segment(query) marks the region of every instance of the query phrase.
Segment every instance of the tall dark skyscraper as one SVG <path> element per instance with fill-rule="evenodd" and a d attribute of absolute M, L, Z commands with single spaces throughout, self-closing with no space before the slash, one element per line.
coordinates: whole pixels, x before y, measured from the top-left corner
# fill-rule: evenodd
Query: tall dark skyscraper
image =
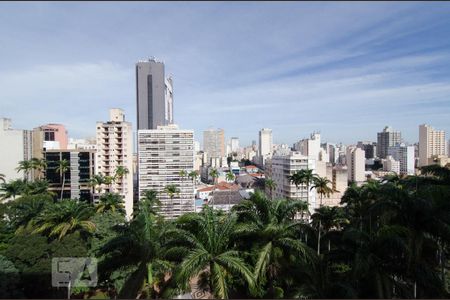
<path fill-rule="evenodd" d="M 173 95 L 172 78 L 165 78 L 165 72 L 164 63 L 157 61 L 154 59 L 150 59 L 146 61 L 139 61 L 136 65 L 136 81 L 137 103 L 137 129 L 155 129 L 159 126 L 171 124 L 173 123 Z"/>

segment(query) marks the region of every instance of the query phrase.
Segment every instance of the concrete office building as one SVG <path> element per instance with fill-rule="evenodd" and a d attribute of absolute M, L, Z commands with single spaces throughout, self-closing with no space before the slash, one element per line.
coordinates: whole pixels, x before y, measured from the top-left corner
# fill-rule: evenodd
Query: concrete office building
<path fill-rule="evenodd" d="M 219 158 L 226 157 L 225 138 L 223 129 L 208 129 L 203 132 L 203 149 L 207 154 L 209 159 L 215 159 Z"/>
<path fill-rule="evenodd" d="M 403 142 L 393 147 L 389 147 L 388 151 L 388 155 L 394 159 L 399 162 L 399 174 L 408 175 L 415 175 L 415 165 L 414 146 L 407 146 Z"/>
<path fill-rule="evenodd" d="M 262 167 L 263 166 L 265 165 L 265 161 L 266 159 L 271 157 L 273 153 L 273 142 L 272 129 L 266 128 L 262 128 L 259 132 L 259 142 L 258 155 L 259 163 Z"/>
<path fill-rule="evenodd" d="M 0 118 L 0 173 L 5 174 L 5 180 L 8 181 L 18 179 L 24 179 L 24 175 L 23 171 L 17 172 L 16 168 L 17 168 L 20 161 L 29 160 L 34 157 L 38 158 L 42 158 L 42 144 L 43 142 L 41 133 L 37 131 L 23 130 L 13 129 L 11 119 L 5 118 Z M 36 175 L 31 172 L 27 179 L 31 180 Z"/>
<path fill-rule="evenodd" d="M 378 157 L 381 158 L 385 158 L 388 154 L 388 148 L 396 145 L 402 142 L 401 135 L 401 133 L 397 131 L 394 131 L 391 127 L 387 126 L 383 129 L 383 131 L 378 133 L 377 136 L 377 145 L 376 152 Z"/>
<path fill-rule="evenodd" d="M 102 193 L 108 191 L 119 194 L 124 197 L 125 207 L 127 218 L 131 218 L 133 211 L 133 140 L 132 123 L 126 122 L 123 109 L 114 108 L 109 110 L 109 121 L 105 122 L 97 122 L 96 127 L 97 153 L 96 168 L 95 173 L 113 177 L 116 175 L 116 171 L 119 166 L 125 167 L 130 172 L 121 178 L 117 178 L 110 186 L 103 186 Z"/>
<path fill-rule="evenodd" d="M 137 129 L 155 129 L 159 126 L 167 125 L 173 123 L 173 85 L 172 78 L 165 78 L 165 72 L 164 63 L 157 61 L 154 59 L 150 59 L 146 61 L 139 61 L 136 65 L 137 113 Z"/>
<path fill-rule="evenodd" d="M 93 189 L 89 183 L 90 178 L 94 175 L 95 162 L 95 152 L 91 150 L 44 150 L 43 156 L 47 163 L 47 168 L 45 171 L 45 179 L 49 181 L 49 190 L 55 193 L 55 197 L 59 199 L 62 191 L 64 199 L 77 199 L 90 202 L 94 199 L 92 193 Z M 59 161 L 64 159 L 70 162 L 70 169 L 62 175 L 65 176 L 64 189 L 62 190 L 62 177 L 60 173 L 56 171 Z"/>
<path fill-rule="evenodd" d="M 150 130 L 138 130 L 138 178 L 139 198 L 143 197 L 145 191 L 154 190 L 158 193 L 158 197 L 161 203 L 161 212 L 164 217 L 169 218 L 175 218 L 185 213 L 195 211 L 194 192 L 194 185 L 192 181 L 187 178 L 180 178 L 179 171 L 184 170 L 188 173 L 194 170 L 194 147 L 193 130 L 181 130 L 175 124 L 167 126 L 160 126 L 156 129 Z M 175 185 L 180 193 L 175 193 L 172 199 L 164 189 L 170 185 Z"/>
<path fill-rule="evenodd" d="M 308 191 L 306 185 L 302 185 L 297 188 L 287 177 L 302 169 L 311 169 L 315 174 L 315 160 L 303 155 L 299 152 L 292 152 L 286 155 L 274 155 L 268 162 L 266 166 L 266 176 L 270 177 L 276 183 L 276 187 L 273 191 L 273 199 L 281 198 L 294 199 L 299 200 L 308 201 L 310 214 L 314 213 L 314 209 L 318 207 L 318 203 L 316 203 L 316 192 L 314 188 Z"/>
<path fill-rule="evenodd" d="M 419 166 L 425 166 L 433 163 L 433 158 L 437 159 L 438 158 L 443 156 L 447 156 L 446 151 L 446 145 L 445 132 L 442 130 L 436 130 L 432 127 L 426 124 L 419 125 Z"/>
<path fill-rule="evenodd" d="M 366 180 L 365 175 L 365 155 L 364 150 L 360 149 L 355 146 L 348 146 L 346 150 L 346 160 L 348 175 L 348 181 L 352 182 L 361 183 Z"/>
<path fill-rule="evenodd" d="M 376 150 L 377 148 L 376 143 L 368 141 L 360 141 L 357 143 L 357 147 L 365 151 L 365 157 L 366 159 L 370 159 L 375 158 L 377 154 Z"/>

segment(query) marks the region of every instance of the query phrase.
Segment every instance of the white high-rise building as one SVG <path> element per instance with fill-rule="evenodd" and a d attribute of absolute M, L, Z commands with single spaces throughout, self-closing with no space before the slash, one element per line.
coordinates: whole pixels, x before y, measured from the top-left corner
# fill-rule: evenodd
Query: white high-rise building
<path fill-rule="evenodd" d="M 437 157 L 442 156 L 446 156 L 446 145 L 445 132 L 442 130 L 436 130 L 432 127 L 426 124 L 419 125 L 419 166 L 425 166 L 431 164 L 430 160 L 433 156 Z"/>
<path fill-rule="evenodd" d="M 318 207 L 318 203 L 316 203 L 315 188 L 308 190 L 306 185 L 302 185 L 297 188 L 287 177 L 302 169 L 311 169 L 315 174 L 315 160 L 303 155 L 299 152 L 291 152 L 286 155 L 281 155 L 275 154 L 267 165 L 268 170 L 266 170 L 266 174 L 268 174 L 276 184 L 276 188 L 273 192 L 272 199 L 281 198 L 301 200 L 309 203 L 309 211 L 314 214 L 314 209 Z"/>
<path fill-rule="evenodd" d="M 348 146 L 346 150 L 346 162 L 348 169 L 348 180 L 352 182 L 361 183 L 366 180 L 365 175 L 365 151 L 355 146 Z"/>
<path fill-rule="evenodd" d="M 240 149 L 239 142 L 239 138 L 237 137 L 232 137 L 230 141 L 231 148 L 231 152 L 238 152 Z"/>
<path fill-rule="evenodd" d="M 11 119 L 5 118 L 0 118 L 0 173 L 5 174 L 5 180 L 8 181 L 18 179 L 24 179 L 24 175 L 23 171 L 17 172 L 16 167 L 17 168 L 20 161 L 29 160 L 33 157 L 41 158 L 42 154 L 42 149 L 43 137 L 41 132 L 35 131 L 13 129 Z M 32 174 L 29 174 L 28 179 L 33 178 Z"/>
<path fill-rule="evenodd" d="M 179 129 L 177 125 L 173 124 L 168 126 L 160 126 L 156 129 L 150 130 L 138 130 L 138 149 L 139 169 L 138 173 L 139 199 L 144 195 L 145 191 L 154 190 L 158 193 L 158 198 L 161 203 L 161 214 L 167 218 L 175 218 L 185 213 L 195 211 L 194 194 L 194 185 L 191 179 L 179 177 L 181 169 L 188 173 L 194 170 L 194 146 L 193 131 Z M 172 195 L 168 194 L 164 189 L 170 185 L 175 185 L 179 192 Z"/>
<path fill-rule="evenodd" d="M 203 131 L 203 150 L 207 153 L 208 157 L 213 159 L 217 158 L 221 158 L 226 156 L 226 150 L 224 133 L 224 129 L 211 129 L 213 128 Z"/>
<path fill-rule="evenodd" d="M 264 128 L 259 131 L 259 150 L 258 154 L 260 161 L 261 165 L 264 165 L 264 163 L 266 159 L 271 157 L 273 153 L 273 144 L 272 129 L 266 128 Z"/>
<path fill-rule="evenodd" d="M 414 146 L 406 146 L 406 144 L 402 143 L 393 147 L 389 147 L 388 151 L 388 155 L 392 156 L 395 160 L 399 161 L 400 167 L 399 174 L 412 175 L 414 175 L 415 165 Z"/>
<path fill-rule="evenodd" d="M 106 176 L 116 177 L 115 181 L 109 186 L 103 186 L 103 193 L 110 188 L 110 192 L 118 193 L 124 197 L 125 207 L 127 218 L 131 218 L 133 211 L 133 140 L 132 123 L 126 122 L 123 109 L 114 108 L 109 111 L 109 122 L 97 122 L 96 129 L 97 150 L 96 159 L 96 174 L 102 174 Z M 116 171 L 119 166 L 126 168 L 130 172 L 121 178 L 116 176 Z"/>
<path fill-rule="evenodd" d="M 294 145 L 294 150 L 301 151 L 299 152 L 303 155 L 308 156 L 315 160 L 320 160 L 321 144 L 321 138 L 319 133 L 312 133 L 309 139 L 305 139 L 301 140 Z M 325 158 L 324 161 L 326 160 Z"/>

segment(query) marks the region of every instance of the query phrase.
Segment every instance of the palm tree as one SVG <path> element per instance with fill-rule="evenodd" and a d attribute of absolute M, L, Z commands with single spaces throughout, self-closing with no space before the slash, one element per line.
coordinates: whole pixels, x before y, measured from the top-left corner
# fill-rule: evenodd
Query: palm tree
<path fill-rule="evenodd" d="M 30 171 L 34 168 L 34 167 L 31 161 L 29 160 L 24 160 L 19 162 L 19 166 L 16 168 L 17 172 L 23 171 L 24 173 L 25 180 L 27 180 L 29 176 Z"/>
<path fill-rule="evenodd" d="M 317 208 L 315 213 L 312 216 L 312 225 L 317 227 L 324 231 L 324 236 L 328 235 L 329 232 L 334 229 L 334 230 L 339 231 L 344 224 L 348 224 L 349 220 L 345 216 L 343 208 L 335 206 L 334 207 L 322 206 Z M 320 235 L 319 233 L 318 246 L 318 254 L 320 254 Z M 328 251 L 332 250 L 331 249 L 331 242 L 328 238 Z"/>
<path fill-rule="evenodd" d="M 241 275 L 252 291 L 254 288 L 254 280 L 253 275 L 249 267 L 240 256 L 240 252 L 233 249 L 233 233 L 236 222 L 236 214 L 220 217 L 220 213 L 207 206 L 199 213 L 188 213 L 182 216 L 176 221 L 177 229 L 168 232 L 169 240 L 167 244 L 169 253 L 172 252 L 182 253 L 182 260 L 178 271 L 175 275 L 176 279 L 182 286 L 186 290 L 190 281 L 194 278 L 206 278 L 209 286 L 209 291 L 213 298 L 217 298 L 224 299 L 228 298 L 230 288 L 229 284 L 229 280 L 233 278 L 239 279 Z"/>
<path fill-rule="evenodd" d="M 141 210 L 145 207 L 145 210 L 149 213 L 156 215 L 159 213 L 159 208 L 161 205 L 161 203 L 157 196 L 159 196 L 158 195 L 157 191 L 153 190 L 148 190 L 144 192 L 144 195 L 140 200 L 136 209 L 135 210 L 135 215 L 138 215 Z"/>
<path fill-rule="evenodd" d="M 314 171 L 310 169 L 301 169 L 296 172 L 288 177 L 289 181 L 295 184 L 296 188 L 298 189 L 300 185 L 304 184 L 305 186 L 306 184 L 307 197 L 307 201 L 308 210 L 307 208 L 308 215 L 310 214 L 309 209 L 309 200 L 310 184 L 314 182 L 313 181 L 316 176 L 312 173 Z M 302 220 L 303 218 L 303 210 L 302 212 Z"/>
<path fill-rule="evenodd" d="M 7 183 L 2 183 L 0 187 L 0 191 L 4 192 L 3 193 L 1 197 L 2 200 L 8 199 L 12 197 L 14 201 L 16 197 L 16 196 L 21 194 L 21 193 L 24 189 L 25 183 L 23 180 L 17 179 L 18 180 L 14 180 Z"/>
<path fill-rule="evenodd" d="M 22 191 L 21 190 L 22 195 L 37 195 L 39 194 L 55 196 L 53 192 L 48 191 L 49 186 L 49 182 L 46 180 L 34 180 L 36 181 L 24 183 Z"/>
<path fill-rule="evenodd" d="M 8 216 L 16 234 L 21 234 L 26 232 L 30 233 L 33 229 L 36 219 L 46 207 L 53 204 L 53 198 L 49 195 L 34 195 L 32 196 L 24 196 L 19 199 L 15 201 L 10 205 L 9 212 Z"/>
<path fill-rule="evenodd" d="M 114 177 L 114 180 L 120 179 L 122 182 L 122 194 L 124 194 L 124 188 L 123 177 L 130 173 L 129 172 L 128 168 L 127 168 L 123 166 L 118 166 L 116 169 Z"/>
<path fill-rule="evenodd" d="M 5 175 L 1 173 L 0 174 L 0 181 L 3 181 L 4 184 L 6 182 L 5 177 Z"/>
<path fill-rule="evenodd" d="M 95 175 L 89 180 L 90 186 L 92 186 L 95 190 L 97 186 L 97 192 L 100 193 L 102 192 L 102 185 L 105 184 L 105 178 L 102 173 L 98 173 L 100 174 Z"/>
<path fill-rule="evenodd" d="M 36 219 L 34 233 L 43 233 L 50 237 L 54 237 L 57 236 L 59 240 L 70 233 L 79 232 L 85 237 L 95 231 L 95 224 L 90 219 L 94 212 L 91 206 L 85 203 L 72 200 L 63 200 L 45 208 Z"/>
<path fill-rule="evenodd" d="M 320 196 L 320 203 L 319 207 L 322 207 L 322 202 L 323 196 L 329 197 L 333 192 L 332 187 L 331 189 L 328 185 L 332 182 L 331 181 L 324 177 L 316 176 L 313 181 L 313 184 L 311 188 L 315 188 L 317 192 Z M 317 254 L 320 255 L 320 250 L 321 232 L 322 228 L 321 219 L 319 219 L 318 235 Z"/>
<path fill-rule="evenodd" d="M 113 212 L 118 211 L 120 214 L 125 215 L 125 210 L 124 203 L 122 195 L 113 193 L 106 193 L 100 197 L 99 202 L 96 206 L 96 212 L 99 213 L 103 213 L 108 211 L 112 211 Z"/>
<path fill-rule="evenodd" d="M 277 282 L 278 277 L 286 271 L 292 263 L 289 259 L 292 257 L 298 258 L 305 263 L 312 259 L 314 254 L 307 245 L 301 242 L 298 238 L 299 232 L 303 225 L 300 221 L 293 219 L 297 213 L 305 208 L 305 202 L 298 200 L 268 200 L 262 192 L 256 191 L 249 200 L 245 200 L 233 207 L 232 211 L 236 212 L 238 217 L 238 226 L 236 230 L 239 240 L 243 242 L 242 248 L 255 247 L 256 252 L 254 274 L 256 282 L 260 286 L 266 283 L 269 285 L 267 295 L 270 299 L 279 296 L 276 292 L 281 289 L 277 285 L 281 280 Z M 248 246 L 248 240 L 252 242 Z"/>
<path fill-rule="evenodd" d="M 45 160 L 45 159 L 32 158 L 31 161 L 32 169 L 37 170 L 38 174 L 38 180 L 42 179 L 41 178 L 42 173 L 47 167 L 47 163 Z"/>
<path fill-rule="evenodd" d="M 199 175 L 198 171 L 194 170 L 194 171 L 189 172 L 188 176 L 192 179 L 194 184 L 194 188 L 196 187 L 196 183 L 197 179 L 199 176 Z"/>
<path fill-rule="evenodd" d="M 210 171 L 209 175 L 213 178 L 213 184 L 216 185 L 217 183 L 216 181 L 219 176 L 218 170 L 215 168 L 214 168 Z"/>
<path fill-rule="evenodd" d="M 174 265 L 164 258 L 167 249 L 163 248 L 164 242 L 166 238 L 166 231 L 171 227 L 166 225 L 154 212 L 152 202 L 155 200 L 153 191 L 148 191 L 148 198 L 140 201 L 140 207 L 132 221 L 119 228 L 119 235 L 106 244 L 100 251 L 100 254 L 106 255 L 106 259 L 100 263 L 99 268 L 104 276 L 109 277 L 114 276 L 113 271 L 120 271 L 124 276 L 125 281 L 119 292 L 119 298 L 170 298 L 176 296 L 172 293 L 168 294 L 164 294 L 173 282 L 171 274 Z"/>
<path fill-rule="evenodd" d="M 269 188 L 270 194 L 270 198 L 272 201 L 273 197 L 273 190 L 275 190 L 277 185 L 275 181 L 271 178 L 266 178 L 265 182 L 265 186 L 268 190 Z"/>
<path fill-rule="evenodd" d="M 187 171 L 185 170 L 180 170 L 179 173 L 179 175 L 181 179 L 181 181 L 185 181 L 184 180 L 188 175 Z"/>
<path fill-rule="evenodd" d="M 179 194 L 180 190 L 179 189 L 175 184 L 170 184 L 172 185 L 167 185 L 164 189 L 164 190 L 168 195 L 171 200 L 171 204 L 173 204 L 173 199 L 175 195 L 175 194 Z"/>
<path fill-rule="evenodd" d="M 68 160 L 64 159 L 63 159 L 59 161 L 58 162 L 58 166 L 57 164 L 56 172 L 60 173 L 60 178 L 62 179 L 62 183 L 60 200 L 64 199 L 63 198 L 63 195 L 65 183 L 65 173 L 70 170 L 70 163 Z"/>
<path fill-rule="evenodd" d="M 107 176 L 109 175 L 105 176 L 104 177 L 104 185 L 105 183 L 108 187 L 108 192 L 111 192 L 112 186 L 112 185 L 115 181 L 115 177 L 111 176 Z"/>
<path fill-rule="evenodd" d="M 226 173 L 226 180 L 229 181 L 234 181 L 235 177 L 235 175 L 230 171 Z"/>

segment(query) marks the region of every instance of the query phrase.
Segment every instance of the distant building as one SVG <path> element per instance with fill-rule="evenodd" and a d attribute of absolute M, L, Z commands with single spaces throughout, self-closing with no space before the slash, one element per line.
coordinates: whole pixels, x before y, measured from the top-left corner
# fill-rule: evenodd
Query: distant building
<path fill-rule="evenodd" d="M 221 158 L 226 156 L 225 142 L 224 131 L 223 129 L 208 129 L 203 132 L 203 149 L 207 154 L 209 158 Z"/>
<path fill-rule="evenodd" d="M 415 163 L 414 150 L 414 146 L 407 146 L 403 143 L 402 143 L 390 148 L 389 146 L 388 153 L 394 159 L 399 162 L 400 165 L 399 174 L 410 175 L 415 175 Z"/>
<path fill-rule="evenodd" d="M 258 151 L 259 162 L 263 167 L 265 163 L 266 159 L 271 157 L 273 153 L 273 142 L 272 129 L 266 128 L 264 128 L 259 131 L 259 153 Z"/>
<path fill-rule="evenodd" d="M 232 137 L 230 141 L 231 151 L 232 152 L 238 152 L 240 149 L 239 142 L 239 138 L 237 137 Z"/>
<path fill-rule="evenodd" d="M 385 160 L 384 158 L 383 161 L 383 171 L 397 173 L 395 174 L 400 174 L 400 162 L 394 159 L 392 156 L 388 155 Z"/>
<path fill-rule="evenodd" d="M 63 192 L 63 198 L 70 199 L 78 199 L 83 201 L 90 202 L 94 199 L 92 193 L 93 188 L 90 186 L 89 181 L 94 174 L 95 162 L 95 155 L 94 151 L 88 150 L 44 150 L 43 156 L 47 163 L 47 167 L 45 171 L 45 179 L 49 181 L 49 190 L 55 192 L 57 199 Z M 56 171 L 60 160 L 67 160 L 70 164 L 69 170 L 62 174 Z M 62 187 L 63 175 L 65 179 L 63 190 Z"/>
<path fill-rule="evenodd" d="M 374 158 L 376 157 L 377 149 L 376 143 L 368 141 L 359 141 L 357 145 L 357 147 L 365 151 L 365 158 L 368 159 Z"/>
<path fill-rule="evenodd" d="M 354 146 L 349 146 L 346 150 L 346 160 L 348 169 L 348 181 L 352 182 L 361 183 L 366 180 L 365 173 L 365 154 L 363 150 Z"/>
<path fill-rule="evenodd" d="M 167 218 L 175 218 L 185 213 L 195 211 L 194 192 L 194 185 L 191 179 L 180 177 L 179 173 L 182 169 L 188 173 L 194 170 L 194 142 L 193 138 L 194 132 L 190 130 L 179 129 L 177 125 L 172 124 L 168 126 L 160 126 L 156 129 L 150 130 L 138 130 L 138 156 L 139 162 L 138 167 L 139 197 L 142 198 L 145 192 L 149 190 L 155 190 L 161 203 L 161 214 Z M 175 185 L 179 192 L 174 194 L 172 198 L 164 189 L 170 185 Z"/>
<path fill-rule="evenodd" d="M 442 130 L 436 130 L 432 127 L 426 124 L 419 125 L 419 165 L 420 167 L 428 165 L 433 164 L 433 157 L 447 156 L 446 149 L 446 145 L 445 132 Z"/>
<path fill-rule="evenodd" d="M 396 145 L 402 142 L 401 133 L 397 131 L 394 131 L 391 127 L 387 126 L 383 129 L 383 131 L 378 133 L 377 136 L 377 146 L 376 150 L 377 152 L 377 156 L 380 158 L 385 158 L 388 154 L 388 148 Z"/>
<path fill-rule="evenodd" d="M 295 144 L 294 145 L 294 150 L 299 152 L 303 155 L 307 156 L 317 161 L 320 160 L 321 146 L 321 137 L 319 133 L 312 133 L 309 139 L 305 139 L 301 140 Z"/>
<path fill-rule="evenodd" d="M 133 211 L 133 138 L 132 123 L 126 122 L 123 109 L 114 108 L 109 110 L 109 121 L 105 122 L 97 122 L 96 126 L 97 148 L 96 174 L 102 174 L 106 176 L 114 177 L 119 166 L 127 169 L 129 173 L 124 175 L 122 178 L 117 178 L 111 185 L 103 187 L 103 191 L 109 190 L 109 192 L 118 193 L 124 197 L 125 207 L 127 218 L 131 218 Z"/>
<path fill-rule="evenodd" d="M 155 129 L 159 126 L 169 125 L 173 123 L 173 85 L 172 78 L 165 78 L 165 72 L 164 63 L 157 61 L 154 59 L 150 59 L 146 61 L 139 61 L 136 66 L 137 122 L 137 129 Z"/>
<path fill-rule="evenodd" d="M 326 142 L 326 143 L 321 144 L 321 147 L 325 150 L 328 155 L 328 162 L 332 163 L 333 165 L 337 163 L 338 161 L 339 155 L 339 151 L 338 147 L 334 144 Z"/>

